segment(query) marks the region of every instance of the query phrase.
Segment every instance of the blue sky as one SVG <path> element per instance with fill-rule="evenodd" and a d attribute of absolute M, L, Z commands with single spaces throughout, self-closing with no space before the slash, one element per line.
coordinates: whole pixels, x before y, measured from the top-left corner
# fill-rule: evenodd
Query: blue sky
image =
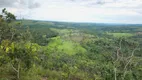
<path fill-rule="evenodd" d="M 73 22 L 90 22 L 109 23 L 125 23 L 138 24 L 142 24 L 142 0 L 0 0 L 0 7 L 1 9 L 5 7 L 10 11 L 15 14 L 18 18 L 30 19 L 41 20 L 62 21 Z"/>

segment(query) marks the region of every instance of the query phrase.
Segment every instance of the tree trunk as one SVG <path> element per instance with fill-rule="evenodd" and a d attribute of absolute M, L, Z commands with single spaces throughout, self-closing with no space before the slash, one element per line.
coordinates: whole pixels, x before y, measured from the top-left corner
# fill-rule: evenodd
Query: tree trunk
<path fill-rule="evenodd" d="M 20 80 L 20 62 L 19 60 L 17 67 L 18 69 L 15 68 L 12 64 L 13 63 L 10 63 L 14 71 L 16 71 L 17 75 L 15 76 L 17 76 L 17 80 Z"/>
<path fill-rule="evenodd" d="M 117 69 L 115 67 L 114 70 L 115 80 L 117 80 L 117 72 L 116 74 Z"/>
<path fill-rule="evenodd" d="M 17 78 L 19 80 L 20 78 L 20 62 L 19 60 L 18 67 Z"/>

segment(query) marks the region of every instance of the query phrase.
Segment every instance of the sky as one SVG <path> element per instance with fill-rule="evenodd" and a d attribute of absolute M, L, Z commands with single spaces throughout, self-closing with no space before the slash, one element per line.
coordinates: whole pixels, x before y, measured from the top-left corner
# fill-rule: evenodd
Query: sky
<path fill-rule="evenodd" d="M 117 23 L 136 24 L 142 24 L 142 0 L 0 0 L 0 9 L 7 8 L 7 10 L 11 12 L 16 15 L 18 19 L 28 19 L 39 20 L 56 21 L 75 22 L 85 22 L 104 23 Z"/>

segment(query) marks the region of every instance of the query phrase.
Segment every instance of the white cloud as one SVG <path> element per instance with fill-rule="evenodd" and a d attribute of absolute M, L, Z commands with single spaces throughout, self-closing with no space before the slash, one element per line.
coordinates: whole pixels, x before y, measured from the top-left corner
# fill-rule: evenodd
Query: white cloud
<path fill-rule="evenodd" d="M 17 3 L 15 3 L 15 4 L 20 7 L 9 8 L 12 12 L 19 16 L 20 14 L 25 18 L 43 20 L 48 20 L 61 21 L 65 21 L 82 22 L 104 22 L 121 23 L 142 23 L 142 2 L 141 0 L 34 0 L 36 1 L 32 3 L 28 2 L 28 4 L 34 4 L 35 2 L 41 6 L 33 9 L 28 8 Z M 19 13 L 20 12 L 22 13 Z"/>

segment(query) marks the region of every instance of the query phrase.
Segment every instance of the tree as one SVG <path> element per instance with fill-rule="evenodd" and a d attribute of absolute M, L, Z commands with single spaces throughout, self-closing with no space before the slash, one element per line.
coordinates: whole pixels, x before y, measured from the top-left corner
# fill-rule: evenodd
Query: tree
<path fill-rule="evenodd" d="M 1 17 L 2 15 L 2 19 L 3 19 L 9 23 L 13 21 L 13 20 L 17 20 L 16 19 L 15 15 L 5 10 L 7 9 L 5 7 L 2 11 L 3 16 L 2 14 Z"/>
<path fill-rule="evenodd" d="M 14 23 L 11 21 L 16 20 L 14 15 L 11 13 L 6 11 L 5 7 L 2 11 L 3 15 L 1 15 L 0 20 L 1 21 L 0 24 L 0 63 L 3 64 L 4 64 L 4 63 L 8 65 L 8 64 L 12 67 L 10 68 L 16 72 L 17 78 L 19 80 L 20 78 L 20 71 L 25 70 L 27 70 L 36 62 L 34 61 L 38 59 L 38 55 L 37 54 L 40 48 L 40 46 L 39 45 L 35 43 L 31 43 L 30 40 L 31 35 L 28 28 L 26 31 L 27 32 L 21 33 L 23 32 L 17 32 L 17 28 L 16 30 Z M 20 38 L 19 41 L 16 40 L 17 36 Z"/>
<path fill-rule="evenodd" d="M 16 18 L 12 13 L 6 11 L 5 7 L 2 11 L 2 15 L 0 15 L 0 44 L 2 40 L 8 39 L 9 40 L 13 40 L 14 36 L 15 36 L 15 32 L 16 30 L 14 26 L 16 25 L 11 22 L 17 19 Z"/>

